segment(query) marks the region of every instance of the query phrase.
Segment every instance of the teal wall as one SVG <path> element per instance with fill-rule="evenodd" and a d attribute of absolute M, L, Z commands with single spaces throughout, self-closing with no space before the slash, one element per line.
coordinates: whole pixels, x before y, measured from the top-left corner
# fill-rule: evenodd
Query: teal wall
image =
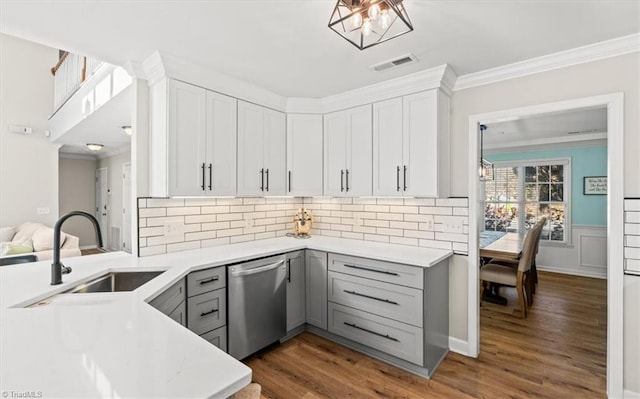
<path fill-rule="evenodd" d="M 486 154 L 485 158 L 493 162 L 535 159 L 542 159 L 571 158 L 572 187 L 571 192 L 571 223 L 575 225 L 606 226 L 607 220 L 607 195 L 583 195 L 583 176 L 607 176 L 607 146 L 601 146 L 590 147 L 572 148 L 553 150 L 547 150 L 493 154 Z"/>

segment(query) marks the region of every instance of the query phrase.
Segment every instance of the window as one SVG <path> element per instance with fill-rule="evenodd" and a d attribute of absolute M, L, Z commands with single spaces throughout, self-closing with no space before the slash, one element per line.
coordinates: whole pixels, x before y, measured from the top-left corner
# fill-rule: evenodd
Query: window
<path fill-rule="evenodd" d="M 485 183 L 485 230 L 524 233 L 534 225 L 543 217 L 547 217 L 547 222 L 541 234 L 541 240 L 564 243 L 569 243 L 570 163 L 569 158 L 560 160 L 551 160 L 496 163 L 494 171 L 494 179 Z"/>

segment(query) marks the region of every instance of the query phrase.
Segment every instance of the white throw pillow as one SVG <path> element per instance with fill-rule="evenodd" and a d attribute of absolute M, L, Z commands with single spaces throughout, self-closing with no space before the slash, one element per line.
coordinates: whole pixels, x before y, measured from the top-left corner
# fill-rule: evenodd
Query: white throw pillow
<path fill-rule="evenodd" d="M 44 227 L 34 232 L 32 238 L 34 250 L 36 252 L 51 250 L 53 247 L 53 229 L 48 227 Z M 60 247 L 62 247 L 66 239 L 66 234 L 61 232 L 60 241 Z"/>
<path fill-rule="evenodd" d="M 9 226 L 5 227 L 0 227 L 0 242 L 7 242 L 12 241 L 13 238 L 17 230 L 15 226 Z"/>
<path fill-rule="evenodd" d="M 18 227 L 16 233 L 10 241 L 17 242 L 23 242 L 28 239 L 31 239 L 34 233 L 38 230 L 42 228 L 47 228 L 44 224 L 36 222 L 26 222 Z"/>

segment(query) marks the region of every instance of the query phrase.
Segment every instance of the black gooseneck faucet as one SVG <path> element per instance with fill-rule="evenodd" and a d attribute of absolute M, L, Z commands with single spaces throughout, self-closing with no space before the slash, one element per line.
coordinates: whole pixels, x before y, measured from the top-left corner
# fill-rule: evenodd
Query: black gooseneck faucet
<path fill-rule="evenodd" d="M 102 235 L 101 234 L 99 224 L 95 217 L 86 212 L 80 211 L 73 211 L 64 215 L 58 219 L 54 227 L 53 246 L 53 262 L 51 266 L 51 285 L 57 285 L 62 283 L 62 274 L 67 274 L 72 271 L 71 267 L 64 266 L 60 261 L 60 243 L 61 229 L 64 222 L 72 216 L 82 216 L 88 219 L 92 222 L 96 234 L 96 238 L 99 248 L 103 247 Z"/>

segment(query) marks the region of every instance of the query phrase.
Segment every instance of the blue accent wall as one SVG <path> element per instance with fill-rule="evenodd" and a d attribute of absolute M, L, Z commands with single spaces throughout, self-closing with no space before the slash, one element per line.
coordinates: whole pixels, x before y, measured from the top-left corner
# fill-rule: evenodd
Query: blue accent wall
<path fill-rule="evenodd" d="M 572 148 L 553 150 L 545 150 L 509 153 L 491 154 L 486 154 L 485 158 L 492 162 L 517 161 L 532 159 L 544 159 L 571 158 L 572 185 L 571 190 L 571 221 L 572 225 L 606 226 L 607 222 L 607 195 L 583 195 L 583 176 L 607 176 L 607 146 L 601 146 L 589 147 Z"/>

